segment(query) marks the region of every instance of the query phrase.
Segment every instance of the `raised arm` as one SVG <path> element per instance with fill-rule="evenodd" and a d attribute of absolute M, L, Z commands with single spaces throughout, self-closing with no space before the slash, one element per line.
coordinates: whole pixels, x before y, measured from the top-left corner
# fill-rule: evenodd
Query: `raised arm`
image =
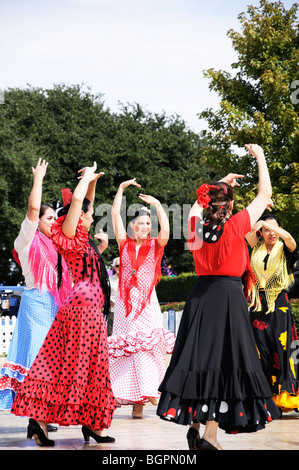
<path fill-rule="evenodd" d="M 272 192 L 271 182 L 263 150 L 259 145 L 255 144 L 249 144 L 245 146 L 251 155 L 252 155 L 257 159 L 259 181 L 258 186 L 258 193 L 254 200 L 248 205 L 247 209 L 249 213 L 251 224 L 252 227 L 255 224 L 269 204 L 271 198 Z"/>
<path fill-rule="evenodd" d="M 188 219 L 189 220 L 193 217 L 200 217 L 198 218 L 202 219 L 203 210 L 201 206 L 195 201 L 189 212 Z"/>
<path fill-rule="evenodd" d="M 27 216 L 30 221 L 35 222 L 39 220 L 39 216 L 41 204 L 42 196 L 42 188 L 43 180 L 47 170 L 48 162 L 40 158 L 37 163 L 36 168 L 32 167 L 33 179 L 33 184 L 31 192 L 28 201 L 28 205 Z"/>
<path fill-rule="evenodd" d="M 74 238 L 76 231 L 77 226 L 81 213 L 82 205 L 83 201 L 86 196 L 89 186 L 89 184 L 93 178 L 95 172 L 97 167 L 95 161 L 93 167 L 87 167 L 81 170 L 82 174 L 81 178 L 73 193 L 71 205 L 64 222 L 62 228 L 63 232 L 67 238 Z"/>
<path fill-rule="evenodd" d="M 90 202 L 93 205 L 95 197 L 95 193 L 97 182 L 100 177 L 106 173 L 103 172 L 101 172 L 97 174 L 94 173 L 91 178 L 90 182 L 89 182 L 87 191 L 85 196 Z M 83 172 L 83 170 L 80 170 L 80 172 Z"/>
<path fill-rule="evenodd" d="M 103 230 L 100 230 L 99 233 L 94 235 L 94 238 L 100 241 L 100 244 L 98 245 L 98 249 L 101 255 L 105 250 L 106 250 L 109 244 L 109 239 L 108 234 L 104 233 Z"/>
<path fill-rule="evenodd" d="M 256 233 L 263 228 L 269 231 L 273 232 L 279 237 L 283 239 L 289 251 L 292 252 L 296 249 L 296 242 L 290 233 L 277 225 L 267 222 L 267 220 L 259 220 L 252 228 L 251 232 L 245 236 L 252 248 L 258 240 Z"/>
<path fill-rule="evenodd" d="M 159 200 L 149 195 L 145 195 L 141 194 L 138 197 L 148 204 L 155 206 L 155 207 L 157 211 L 158 219 L 160 226 L 160 230 L 157 239 L 160 246 L 160 247 L 164 247 L 167 243 L 169 239 L 170 231 L 169 221 L 167 215 L 162 206 Z"/>
<path fill-rule="evenodd" d="M 123 224 L 122 218 L 120 213 L 124 189 L 131 185 L 138 186 L 140 189 L 141 185 L 136 182 L 136 178 L 121 183 L 115 196 L 113 203 L 111 212 L 113 228 L 118 246 L 121 242 L 126 236 L 126 230 Z"/>

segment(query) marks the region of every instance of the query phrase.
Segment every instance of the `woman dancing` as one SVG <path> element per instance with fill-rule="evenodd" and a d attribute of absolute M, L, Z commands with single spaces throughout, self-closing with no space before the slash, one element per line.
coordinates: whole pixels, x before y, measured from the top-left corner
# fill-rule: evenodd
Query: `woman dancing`
<path fill-rule="evenodd" d="M 63 302 L 71 288 L 71 282 L 65 261 L 57 252 L 51 240 L 51 228 L 55 219 L 55 212 L 49 205 L 41 204 L 42 196 L 42 187 L 48 164 L 45 160 L 39 159 L 35 168 L 32 168 L 33 176 L 33 186 L 29 197 L 26 217 L 22 223 L 20 232 L 14 243 L 14 257 L 21 266 L 26 285 L 22 297 L 15 327 L 10 344 L 7 357 L 0 374 L 0 409 L 10 410 L 15 396 L 31 366 L 51 326 L 59 307 Z M 49 430 L 55 430 L 52 426 Z"/>
<path fill-rule="evenodd" d="M 160 388 L 161 396 L 157 411 L 159 416 L 179 424 L 190 425 L 187 435 L 189 449 L 215 450 L 222 449 L 217 440 L 218 426 L 229 433 L 256 431 L 263 428 L 268 421 L 280 415 L 272 399 L 272 393 L 262 370 L 248 316 L 248 308 L 242 285 L 242 276 L 246 271 L 246 286 L 252 279 L 245 235 L 267 207 L 271 194 L 271 185 L 263 150 L 258 145 L 246 145 L 248 152 L 256 158 L 259 172 L 259 188 L 257 196 L 246 209 L 232 216 L 234 199 L 232 187 L 240 175 L 231 175 L 212 185 L 202 185 L 197 191 L 198 199 L 193 206 L 190 213 L 190 223 L 191 231 L 189 245 L 193 253 L 198 280 L 191 291 L 185 305 L 171 361 Z M 205 424 L 204 434 L 200 440 L 199 429 L 200 423 Z M 206 218 L 202 214 L 202 206 L 206 211 Z"/>
<path fill-rule="evenodd" d="M 296 247 L 296 243 L 291 234 L 282 228 L 277 218 L 272 214 L 266 214 L 254 225 L 250 233 L 246 236 L 247 240 L 252 248 L 251 263 L 258 282 L 253 290 L 250 313 L 250 319 L 258 349 L 260 354 L 262 366 L 272 390 L 274 403 L 283 411 L 298 409 L 299 405 L 298 361 L 293 359 L 294 348 L 291 343 L 298 340 L 296 328 L 288 297 L 287 290 L 294 281 L 293 272 L 299 256 Z"/>
<path fill-rule="evenodd" d="M 151 221 L 149 208 L 143 207 L 136 212 L 130 224 L 132 235 L 127 235 L 120 213 L 121 204 L 124 189 L 131 185 L 140 187 L 135 178 L 121 183 L 115 197 L 112 209 L 112 219 L 116 238 L 120 251 L 119 287 L 115 304 L 113 333 L 108 340 L 112 389 L 118 404 L 133 404 L 132 414 L 133 418 L 141 418 L 144 404 L 149 401 L 156 405 L 159 397 L 158 389 L 165 372 L 164 360 L 167 353 L 172 351 L 175 339 L 172 333 L 163 329 L 162 316 L 156 293 L 155 286 L 161 276 L 161 259 L 169 237 L 169 224 L 167 216 L 159 201 L 152 196 L 140 194 L 140 198 L 146 203 L 155 206 L 160 224 L 160 231 L 157 238 L 150 237 Z"/>
<path fill-rule="evenodd" d="M 59 310 L 43 344 L 13 403 L 12 412 L 17 415 L 27 416 L 31 418 L 28 428 L 28 438 L 34 437 L 38 445 L 54 446 L 54 441 L 48 439 L 45 423 L 54 422 L 65 426 L 82 424 L 82 433 L 87 443 L 92 436 L 98 443 L 113 442 L 113 438 L 102 435 L 104 428 L 109 428 L 115 407 L 115 402 L 110 383 L 106 325 L 102 310 L 104 304 L 104 313 L 108 313 L 110 301 L 108 276 L 100 253 L 107 245 L 107 241 L 98 248 L 87 234 L 93 220 L 93 203 L 97 179 L 103 173 L 95 174 L 96 165 L 82 169 L 82 177 L 75 190 L 73 196 L 64 190 L 64 211 L 52 227 L 52 239 L 58 250 L 64 255 L 72 275 L 74 284 L 69 296 Z"/>

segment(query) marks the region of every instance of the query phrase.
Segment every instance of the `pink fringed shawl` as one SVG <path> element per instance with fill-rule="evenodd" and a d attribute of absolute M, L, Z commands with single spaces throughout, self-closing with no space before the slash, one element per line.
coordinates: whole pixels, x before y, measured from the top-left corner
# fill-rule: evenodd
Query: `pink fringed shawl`
<path fill-rule="evenodd" d="M 60 307 L 70 291 L 71 287 L 71 281 L 68 269 L 64 258 L 61 259 L 62 265 L 62 282 L 59 291 L 57 287 L 58 283 L 58 275 L 57 271 L 58 255 L 56 250 L 52 242 L 48 237 L 37 231 L 30 246 L 29 257 L 29 262 L 34 278 L 34 282 L 37 288 L 41 289 L 44 282 L 45 282 L 49 291 L 54 297 L 59 307 Z M 18 261 L 18 257 L 15 255 L 16 261 Z"/>

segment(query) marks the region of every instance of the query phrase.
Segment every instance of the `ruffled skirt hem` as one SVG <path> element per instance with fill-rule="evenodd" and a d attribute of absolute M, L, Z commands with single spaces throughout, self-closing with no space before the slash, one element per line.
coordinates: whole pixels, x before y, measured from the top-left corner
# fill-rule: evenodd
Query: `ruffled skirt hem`
<path fill-rule="evenodd" d="M 26 382 L 26 390 L 22 388 L 15 398 L 11 411 L 16 415 L 31 417 L 35 419 L 50 423 L 56 423 L 63 426 L 76 425 L 81 424 L 99 430 L 110 427 L 113 414 L 115 407 L 115 400 L 112 392 L 107 395 L 107 389 L 91 385 L 85 387 L 81 387 L 74 384 L 67 386 L 58 384 L 54 385 L 48 382 L 31 379 L 27 377 Z"/>
<path fill-rule="evenodd" d="M 278 395 L 273 395 L 273 400 L 277 407 L 281 409 L 283 412 L 287 412 L 299 409 L 299 395 L 293 395 L 289 393 L 286 390 Z"/>
<path fill-rule="evenodd" d="M 27 373 L 27 370 L 21 366 L 7 362 L 6 362 L 1 370 L 0 375 L 0 410 L 10 410 L 12 406 L 15 397 L 21 385 L 24 380 Z"/>
<path fill-rule="evenodd" d="M 139 352 L 143 352 L 152 351 L 156 349 L 160 349 L 162 354 L 172 353 L 176 339 L 174 334 L 170 331 L 160 328 L 156 328 L 151 331 L 149 335 L 141 331 L 136 332 L 135 334 L 121 335 L 114 334 L 108 338 L 108 351 L 109 357 L 117 358 L 118 357 L 128 357 Z"/>
<path fill-rule="evenodd" d="M 160 418 L 183 425 L 188 425 L 199 422 L 205 425 L 207 421 L 216 421 L 221 429 L 228 433 L 232 434 L 246 432 L 255 432 L 264 428 L 266 424 L 279 417 L 280 415 L 277 408 L 274 404 L 272 399 L 253 398 L 242 400 L 233 399 L 227 400 L 219 400 L 215 399 L 203 400 L 182 400 L 181 398 L 170 393 L 164 393 L 161 398 L 157 410 L 157 414 Z"/>

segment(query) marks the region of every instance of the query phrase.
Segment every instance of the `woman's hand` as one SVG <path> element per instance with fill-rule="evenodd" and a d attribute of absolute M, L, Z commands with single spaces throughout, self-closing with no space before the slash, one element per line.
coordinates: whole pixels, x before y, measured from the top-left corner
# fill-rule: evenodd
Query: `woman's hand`
<path fill-rule="evenodd" d="M 89 181 L 95 181 L 95 182 L 102 176 L 106 174 L 103 172 L 99 172 L 101 173 L 95 173 L 91 176 L 91 180 Z"/>
<path fill-rule="evenodd" d="M 100 253 L 103 253 L 108 246 L 109 242 L 109 239 L 108 234 L 103 232 L 101 229 L 99 233 L 94 235 L 94 238 L 98 240 L 100 240 L 101 244 L 100 242 L 99 249 Z"/>
<path fill-rule="evenodd" d="M 257 232 L 264 226 L 264 222 L 263 220 L 259 220 L 259 221 L 255 223 L 251 229 L 251 232 L 249 233 L 253 233 L 252 234 Z"/>
<path fill-rule="evenodd" d="M 43 179 L 46 173 L 48 162 L 39 158 L 38 162 L 37 163 L 36 168 L 32 167 L 32 171 L 34 178 L 38 178 L 39 176 L 42 180 Z"/>
<path fill-rule="evenodd" d="M 160 201 L 152 196 L 148 195 L 140 194 L 139 197 L 141 199 L 146 203 L 150 205 L 156 206 L 160 205 Z"/>
<path fill-rule="evenodd" d="M 120 186 L 121 189 L 124 189 L 131 185 L 135 186 L 139 188 L 141 188 L 141 185 L 136 182 L 136 178 L 134 178 L 129 180 L 128 180 L 121 183 Z"/>
<path fill-rule="evenodd" d="M 264 153 L 262 147 L 261 147 L 257 144 L 246 144 L 245 147 L 248 150 L 249 154 L 253 156 L 257 159 L 261 157 L 265 158 L 264 157 Z"/>
<path fill-rule="evenodd" d="M 237 183 L 237 178 L 244 178 L 244 175 L 237 174 L 231 173 L 229 173 L 226 177 L 222 178 L 219 182 L 223 182 L 233 187 L 236 186 L 240 186 L 238 182 Z"/>
<path fill-rule="evenodd" d="M 93 162 L 93 166 L 86 166 L 77 172 L 82 174 L 78 177 L 78 179 L 82 179 L 85 174 L 89 176 L 91 182 L 91 179 L 94 179 L 95 175 L 94 174 L 96 171 L 97 167 L 97 163 L 95 162 Z M 104 173 L 101 173 L 97 174 L 100 176 Z"/>
<path fill-rule="evenodd" d="M 274 207 L 274 203 L 273 202 L 271 198 L 270 200 L 267 207 L 265 208 L 271 212 L 273 207 Z"/>

